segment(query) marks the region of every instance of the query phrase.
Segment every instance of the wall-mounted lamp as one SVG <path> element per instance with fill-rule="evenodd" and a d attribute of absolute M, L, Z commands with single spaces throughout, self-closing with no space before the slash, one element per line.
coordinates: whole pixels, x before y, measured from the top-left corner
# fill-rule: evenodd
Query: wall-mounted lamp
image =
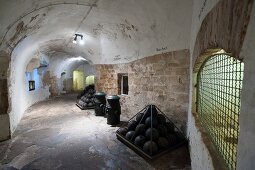
<path fill-rule="evenodd" d="M 75 36 L 73 42 L 75 44 L 77 44 L 77 40 L 80 45 L 81 45 L 85 44 L 84 43 L 83 35 L 81 34 L 75 34 Z"/>

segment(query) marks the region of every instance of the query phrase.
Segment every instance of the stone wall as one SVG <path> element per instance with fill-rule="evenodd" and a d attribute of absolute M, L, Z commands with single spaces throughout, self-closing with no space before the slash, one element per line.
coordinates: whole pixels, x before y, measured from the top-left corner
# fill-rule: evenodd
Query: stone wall
<path fill-rule="evenodd" d="M 121 99 L 122 112 L 123 116 L 129 118 L 131 117 L 148 104 L 154 104 L 160 108 L 165 114 L 179 124 L 183 129 L 186 125 L 188 107 L 189 75 L 189 50 L 181 50 L 148 57 L 125 64 L 107 65 L 95 65 L 96 71 L 96 90 L 105 92 L 107 95 L 118 94 L 118 73 L 128 73 L 129 89 L 128 95 L 120 95 Z"/>

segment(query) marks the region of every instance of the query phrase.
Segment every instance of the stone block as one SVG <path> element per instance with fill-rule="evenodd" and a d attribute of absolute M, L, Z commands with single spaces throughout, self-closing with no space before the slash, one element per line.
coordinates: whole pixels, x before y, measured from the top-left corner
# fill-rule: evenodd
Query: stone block
<path fill-rule="evenodd" d="M 188 68 L 178 68 L 174 69 L 174 74 L 177 75 L 188 75 L 189 71 L 188 72 Z"/>
<path fill-rule="evenodd" d="M 187 92 L 187 89 L 185 85 L 172 85 L 171 90 L 171 91 L 176 92 Z"/>
<path fill-rule="evenodd" d="M 188 103 L 189 101 L 189 95 L 187 94 L 178 94 L 176 102 L 177 101 L 179 103 Z"/>

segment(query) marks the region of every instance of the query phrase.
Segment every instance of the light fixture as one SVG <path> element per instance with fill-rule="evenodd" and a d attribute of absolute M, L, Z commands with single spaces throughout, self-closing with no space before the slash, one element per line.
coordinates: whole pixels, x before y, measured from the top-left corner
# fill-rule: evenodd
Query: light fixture
<path fill-rule="evenodd" d="M 73 42 L 75 44 L 77 44 L 77 40 L 78 41 L 80 45 L 84 45 L 85 41 L 84 43 L 83 35 L 81 34 L 75 34 L 75 36 Z"/>
<path fill-rule="evenodd" d="M 77 44 L 77 36 L 75 34 L 75 37 L 73 41 L 74 44 Z"/>

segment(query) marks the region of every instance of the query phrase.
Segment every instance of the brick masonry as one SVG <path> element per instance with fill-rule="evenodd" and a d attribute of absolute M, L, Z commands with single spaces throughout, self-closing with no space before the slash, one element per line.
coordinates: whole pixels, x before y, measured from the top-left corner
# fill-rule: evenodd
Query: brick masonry
<path fill-rule="evenodd" d="M 207 49 L 216 48 L 220 48 L 224 49 L 227 53 L 231 53 L 234 57 L 240 58 L 240 53 L 246 32 L 250 17 L 252 6 L 253 0 L 221 0 L 207 15 L 204 19 L 201 25 L 199 32 L 197 36 L 193 54 L 193 65 L 195 60 L 200 54 L 205 52 Z"/>
<path fill-rule="evenodd" d="M 130 118 L 148 104 L 154 104 L 160 108 L 167 116 L 177 122 L 180 127 L 185 128 L 187 119 L 189 93 L 189 50 L 181 50 L 148 57 L 125 64 L 105 65 L 95 65 L 96 71 L 96 87 L 97 91 L 102 91 L 108 94 L 106 95 L 118 94 L 118 73 L 128 73 L 129 89 L 129 95 L 120 95 L 121 99 L 122 113 L 124 117 Z"/>

